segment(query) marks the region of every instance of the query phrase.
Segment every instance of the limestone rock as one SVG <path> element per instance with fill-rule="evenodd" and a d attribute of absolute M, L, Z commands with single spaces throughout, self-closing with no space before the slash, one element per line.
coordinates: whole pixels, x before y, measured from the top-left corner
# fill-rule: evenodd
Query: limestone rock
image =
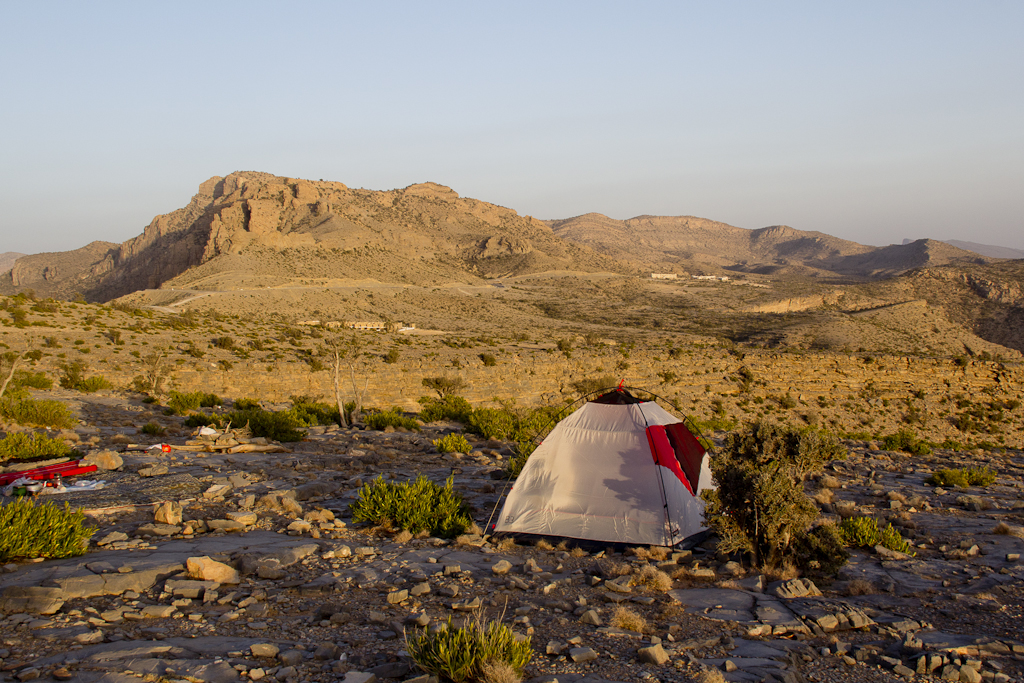
<path fill-rule="evenodd" d="M 669 657 L 660 643 L 647 647 L 638 649 L 637 653 L 639 662 L 661 666 L 669 661 Z"/>
<path fill-rule="evenodd" d="M 123 459 L 118 453 L 108 450 L 90 452 L 82 460 L 82 464 L 92 465 L 96 465 L 98 470 L 111 471 L 120 469 L 123 465 Z"/>
<path fill-rule="evenodd" d="M 154 518 L 157 523 L 174 526 L 181 524 L 183 512 L 182 507 L 179 502 L 171 501 L 166 501 L 158 506 L 154 514 Z"/>
<path fill-rule="evenodd" d="M 223 563 L 213 560 L 207 556 L 188 558 L 186 566 L 189 576 L 195 579 L 206 581 L 212 581 L 222 584 L 236 584 L 240 582 L 240 577 L 237 570 Z"/>

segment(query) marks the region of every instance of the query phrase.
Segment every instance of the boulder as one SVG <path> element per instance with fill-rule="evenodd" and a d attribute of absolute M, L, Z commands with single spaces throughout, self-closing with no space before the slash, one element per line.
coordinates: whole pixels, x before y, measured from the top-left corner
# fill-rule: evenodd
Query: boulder
<path fill-rule="evenodd" d="M 223 584 L 236 584 L 240 582 L 240 576 L 237 570 L 226 564 L 214 560 L 207 556 L 188 558 L 186 565 L 189 576 L 196 580 L 211 581 Z"/>
<path fill-rule="evenodd" d="M 157 507 L 154 513 L 154 519 L 157 523 L 162 524 L 175 526 L 181 524 L 183 511 L 180 503 L 172 501 L 165 501 Z"/>
<path fill-rule="evenodd" d="M 118 453 L 108 450 L 90 452 L 81 460 L 82 464 L 91 465 L 96 465 L 98 470 L 111 471 L 120 469 L 123 465 L 123 459 Z"/>

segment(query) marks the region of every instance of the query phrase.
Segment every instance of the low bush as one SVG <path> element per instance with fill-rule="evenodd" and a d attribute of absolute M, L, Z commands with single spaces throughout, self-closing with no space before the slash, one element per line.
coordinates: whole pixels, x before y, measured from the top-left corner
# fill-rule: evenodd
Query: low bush
<path fill-rule="evenodd" d="M 54 559 L 82 555 L 94 530 L 85 526 L 85 517 L 81 510 L 72 511 L 66 503 L 63 507 L 51 503 L 37 504 L 28 499 L 18 499 L 0 508 L 0 562 L 9 562 L 16 559 L 28 559 L 41 557 Z"/>
<path fill-rule="evenodd" d="M 453 395 L 447 395 L 443 398 L 421 397 L 417 401 L 422 407 L 419 415 L 421 420 L 426 423 L 441 420 L 450 420 L 460 422 L 464 424 L 468 423 L 473 408 L 466 399 Z"/>
<path fill-rule="evenodd" d="M 41 372 L 34 373 L 22 370 L 18 370 L 14 375 L 8 389 L 25 388 L 32 388 L 42 390 L 48 390 L 53 388 L 53 380 L 48 377 L 45 373 Z"/>
<path fill-rule="evenodd" d="M 198 391 L 186 393 L 171 391 L 167 403 L 168 407 L 172 408 L 177 414 L 185 414 L 191 411 L 197 410 L 202 407 L 214 407 L 222 404 L 220 397 L 215 394 Z"/>
<path fill-rule="evenodd" d="M 237 410 L 218 415 L 202 417 L 198 414 L 194 414 L 186 420 L 186 425 L 192 427 L 214 425 L 223 428 L 229 423 L 234 427 L 239 428 L 248 425 L 253 436 L 266 438 L 282 442 L 294 442 L 301 441 L 305 435 L 295 417 L 287 411 L 281 412 L 267 411 L 260 409 Z M 208 420 L 201 425 L 200 421 Z"/>
<path fill-rule="evenodd" d="M 462 496 L 453 490 L 453 481 L 450 477 L 442 488 L 422 475 L 415 480 L 402 483 L 385 481 L 381 476 L 360 488 L 357 500 L 350 505 L 354 521 L 371 523 L 380 526 L 394 526 L 415 533 L 428 530 L 432 535 L 443 538 L 453 538 L 464 532 L 472 523 Z"/>
<path fill-rule="evenodd" d="M 114 386 L 107 380 L 101 376 L 96 375 L 84 379 L 77 384 L 74 388 L 79 391 L 85 393 L 90 393 L 98 391 L 109 390 Z"/>
<path fill-rule="evenodd" d="M 395 428 L 403 428 L 415 431 L 420 431 L 422 425 L 415 419 L 404 416 L 399 408 L 393 408 L 389 410 L 368 413 L 364 417 L 365 424 L 372 429 L 378 430 L 382 430 L 389 426 Z"/>
<path fill-rule="evenodd" d="M 74 427 L 77 422 L 71 410 L 61 402 L 53 400 L 36 400 L 28 396 L 27 392 L 8 392 L 0 402 L 0 416 L 9 421 L 25 426 L 48 427 L 59 429 L 68 429 Z"/>
<path fill-rule="evenodd" d="M 928 442 L 920 439 L 914 430 L 907 428 L 900 428 L 896 433 L 885 436 L 883 440 L 883 449 L 890 451 L 901 451 L 909 453 L 913 455 L 926 455 L 932 453 L 932 447 Z"/>
<path fill-rule="evenodd" d="M 473 448 L 463 435 L 454 434 L 447 434 L 439 439 L 436 439 L 432 442 L 439 453 L 469 453 Z"/>
<path fill-rule="evenodd" d="M 341 424 L 337 406 L 322 402 L 317 402 L 309 399 L 296 401 L 294 399 L 304 397 L 293 397 L 293 406 L 288 412 L 303 426 L 308 427 L 323 425 Z"/>
<path fill-rule="evenodd" d="M 466 388 L 467 384 L 464 378 L 460 376 L 455 376 L 443 375 L 445 376 L 427 377 L 422 378 L 422 385 L 427 388 L 437 392 L 439 398 L 443 399 L 448 396 L 456 395 Z"/>
<path fill-rule="evenodd" d="M 455 627 L 450 616 L 447 623 L 434 630 L 424 630 L 406 638 L 406 650 L 420 669 L 445 681 L 456 683 L 466 683 L 472 681 L 490 681 L 488 669 L 500 663 L 512 669 L 516 676 L 520 676 L 524 667 L 529 663 L 533 654 L 530 638 L 518 640 L 514 631 L 500 622 L 476 623 L 460 628 Z"/>
<path fill-rule="evenodd" d="M 810 574 L 818 574 L 826 576 L 835 575 L 849 558 L 849 553 L 843 548 L 846 544 L 842 532 L 836 523 L 824 523 L 813 528 L 810 532 L 798 536 L 793 545 L 795 564 L 803 571 Z"/>
<path fill-rule="evenodd" d="M 924 480 L 926 484 L 936 486 L 968 488 L 970 486 L 987 486 L 993 484 L 996 478 L 996 471 L 986 467 L 971 467 L 956 469 L 942 469 L 935 472 Z"/>
<path fill-rule="evenodd" d="M 236 410 L 243 410 L 260 409 L 261 407 L 260 403 L 257 399 L 245 398 L 240 398 L 233 401 L 233 408 Z"/>
<path fill-rule="evenodd" d="M 499 408 L 475 408 L 470 415 L 466 431 L 477 434 L 485 438 L 519 442 L 531 440 L 553 424 L 560 412 L 559 407 L 520 408 L 510 401 L 505 403 Z"/>
<path fill-rule="evenodd" d="M 141 427 L 141 432 L 150 436 L 163 436 L 166 432 L 165 428 L 154 422 L 149 422 Z"/>
<path fill-rule="evenodd" d="M 854 547 L 872 548 L 879 545 L 891 550 L 911 555 L 915 554 L 910 543 L 904 540 L 898 531 L 890 523 L 885 529 L 881 529 L 875 519 L 870 517 L 851 517 L 841 521 L 838 527 L 847 546 Z"/>
<path fill-rule="evenodd" d="M 10 460 L 31 459 L 45 456 L 64 457 L 73 451 L 63 440 L 51 437 L 37 432 L 28 434 L 20 432 L 13 432 L 0 439 L 0 462 Z"/>
<path fill-rule="evenodd" d="M 497 361 L 495 356 L 490 353 L 480 353 L 479 357 L 485 367 L 493 367 L 497 365 Z"/>

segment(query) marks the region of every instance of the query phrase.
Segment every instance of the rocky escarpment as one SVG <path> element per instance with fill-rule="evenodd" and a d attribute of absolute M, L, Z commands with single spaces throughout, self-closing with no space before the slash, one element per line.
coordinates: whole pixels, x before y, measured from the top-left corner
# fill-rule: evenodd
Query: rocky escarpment
<path fill-rule="evenodd" d="M 0 280 L 0 291 L 11 293 L 30 287 L 42 295 L 61 297 L 84 295 L 88 300 L 105 301 L 139 290 L 156 288 L 198 266 L 207 266 L 203 272 L 184 277 L 186 283 L 226 272 L 244 273 L 252 277 L 300 278 L 304 277 L 373 278 L 391 282 L 441 283 L 456 279 L 535 272 L 550 269 L 615 270 L 617 264 L 580 246 L 568 244 L 557 238 L 546 224 L 506 208 L 468 198 L 438 184 L 425 183 L 386 192 L 351 189 L 341 183 L 284 178 L 258 172 L 239 172 L 205 181 L 186 207 L 155 218 L 140 235 L 119 245 L 98 242 L 80 250 L 20 258 L 11 274 Z"/>

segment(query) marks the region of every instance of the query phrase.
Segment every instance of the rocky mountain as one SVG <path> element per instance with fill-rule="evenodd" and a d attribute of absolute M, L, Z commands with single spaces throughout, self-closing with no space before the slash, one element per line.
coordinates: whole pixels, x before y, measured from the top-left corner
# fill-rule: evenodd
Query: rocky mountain
<path fill-rule="evenodd" d="M 797 230 L 787 226 L 774 226 L 751 230 L 692 216 L 665 217 L 641 216 L 622 221 L 592 213 L 563 220 L 549 221 L 554 233 L 567 241 L 588 246 L 600 253 L 652 269 L 718 272 L 729 271 L 776 276 L 803 276 L 864 279 L 887 277 L 912 269 L 958 262 L 981 263 L 991 259 L 933 240 L 920 240 L 907 244 L 878 248 L 844 240 L 819 232 Z"/>
<path fill-rule="evenodd" d="M 945 240 L 945 242 L 958 248 L 974 252 L 991 258 L 1008 259 L 1024 259 L 1024 250 L 959 240 Z"/>
<path fill-rule="evenodd" d="M 338 182 L 300 180 L 256 172 L 238 172 L 205 181 L 187 206 L 154 219 L 140 235 L 119 245 L 98 241 L 73 251 L 22 256 L 0 280 L 0 294 L 32 288 L 38 295 L 104 301 L 145 289 L 251 290 L 272 287 L 309 286 L 331 280 L 373 280 L 386 283 L 433 286 L 556 271 L 637 275 L 653 272 L 742 273 L 827 280 L 868 281 L 920 268 L 959 263 L 986 263 L 992 259 L 941 242 L 925 240 L 879 248 L 785 226 L 748 230 L 701 218 L 642 216 L 621 221 L 594 213 L 563 220 L 545 222 L 487 202 L 462 197 L 448 187 L 429 182 L 389 191 L 356 190 Z"/>
<path fill-rule="evenodd" d="M 293 179 L 255 172 L 239 172 L 205 181 L 188 206 L 154 219 L 142 234 L 120 245 L 96 243 L 75 251 L 25 257 L 17 261 L 11 273 L 0 278 L 0 291 L 11 293 L 27 287 L 42 295 L 62 297 L 80 295 L 102 302 L 141 289 L 157 288 L 171 281 L 182 286 L 201 285 L 207 289 L 275 286 L 306 278 L 360 278 L 407 284 L 438 284 L 553 270 L 622 271 L 624 266 L 585 247 L 558 239 L 547 224 L 503 207 L 460 196 L 451 189 L 431 182 L 385 192 L 347 188 L 342 183 Z"/>
<path fill-rule="evenodd" d="M 14 252 L 4 252 L 0 254 L 0 272 L 5 272 L 11 269 L 18 258 L 25 256 L 25 254 Z"/>

